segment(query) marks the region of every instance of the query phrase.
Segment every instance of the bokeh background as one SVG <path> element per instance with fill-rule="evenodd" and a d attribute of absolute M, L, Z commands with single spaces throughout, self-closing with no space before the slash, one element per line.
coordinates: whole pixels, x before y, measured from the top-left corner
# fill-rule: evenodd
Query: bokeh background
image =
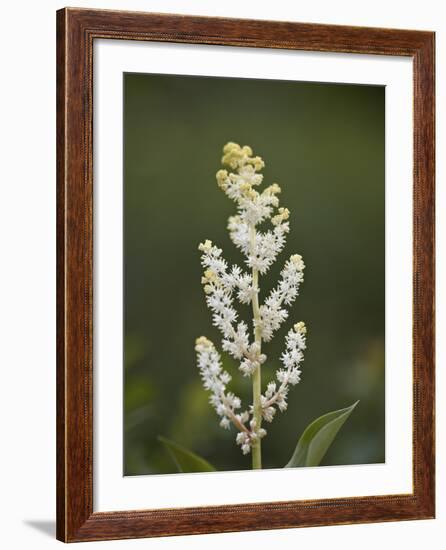
<path fill-rule="evenodd" d="M 195 361 L 194 344 L 196 336 L 205 335 L 217 343 L 221 338 L 212 324 L 200 283 L 201 269 L 197 244 L 208 238 L 223 248 L 226 259 L 242 265 L 242 257 L 232 244 L 226 232 L 226 218 L 234 213 L 234 204 L 216 187 L 215 174 L 220 167 L 221 149 L 228 140 L 250 145 L 266 161 L 265 184 L 277 181 L 282 188 L 281 204 L 291 210 L 291 231 L 284 251 L 261 283 L 261 298 L 275 284 L 284 261 L 293 253 L 302 253 L 306 264 L 305 279 L 288 321 L 265 348 L 269 359 L 261 377 L 266 381 L 274 376 L 286 334 L 293 322 L 305 319 L 309 332 L 301 382 L 290 391 L 288 411 L 275 417 L 262 446 L 265 468 L 281 468 L 290 458 L 299 436 L 310 421 L 326 412 L 361 401 L 324 458 L 322 466 L 385 462 L 385 366 L 384 362 L 385 264 L 384 160 L 385 92 L 383 87 L 300 82 L 140 74 L 124 74 L 124 202 L 125 232 L 124 475 L 173 473 L 177 470 L 156 436 L 165 436 L 201 455 L 219 470 L 238 470 L 251 468 L 251 456 L 243 456 L 234 442 L 235 430 L 223 431 L 201 385 Z M 233 375 L 232 388 L 245 404 L 251 402 L 251 381 L 239 375 L 234 361 L 224 356 L 224 368 Z M 238 306 L 243 318 L 249 319 L 250 308 Z"/>

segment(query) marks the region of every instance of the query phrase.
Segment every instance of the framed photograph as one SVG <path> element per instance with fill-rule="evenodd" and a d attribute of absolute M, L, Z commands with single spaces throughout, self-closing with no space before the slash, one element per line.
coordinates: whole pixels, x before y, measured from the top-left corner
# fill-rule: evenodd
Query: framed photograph
<path fill-rule="evenodd" d="M 434 32 L 65 8 L 57 12 L 58 343 L 57 356 L 57 538 L 69 542 L 433 518 L 435 502 L 434 465 Z"/>

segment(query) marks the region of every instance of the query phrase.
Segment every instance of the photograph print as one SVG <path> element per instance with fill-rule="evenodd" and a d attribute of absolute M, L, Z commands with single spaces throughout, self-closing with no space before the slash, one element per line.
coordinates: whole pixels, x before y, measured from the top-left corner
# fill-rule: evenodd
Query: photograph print
<path fill-rule="evenodd" d="M 155 74 L 124 73 L 124 476 L 385 463 L 385 86 Z"/>

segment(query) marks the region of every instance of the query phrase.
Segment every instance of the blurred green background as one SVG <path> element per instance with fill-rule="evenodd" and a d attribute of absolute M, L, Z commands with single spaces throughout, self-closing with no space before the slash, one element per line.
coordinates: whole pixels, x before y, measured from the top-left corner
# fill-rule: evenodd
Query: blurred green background
<path fill-rule="evenodd" d="M 124 475 L 176 472 L 175 466 L 157 439 L 161 434 L 200 454 L 220 470 L 251 469 L 251 455 L 243 456 L 234 441 L 236 431 L 223 431 L 201 385 L 195 361 L 194 340 L 204 334 L 218 344 L 221 338 L 212 324 L 200 283 L 201 269 L 197 244 L 207 238 L 223 248 L 226 259 L 242 265 L 243 258 L 230 241 L 226 229 L 227 218 L 234 213 L 234 204 L 216 187 L 215 174 L 220 167 L 221 149 L 228 140 L 250 145 L 265 161 L 265 184 L 277 181 L 282 188 L 281 204 L 291 210 L 291 230 L 286 247 L 266 277 L 261 278 L 261 298 L 276 282 L 284 262 L 293 252 L 302 254 L 306 263 L 305 280 L 287 323 L 264 349 L 269 358 L 262 374 L 264 382 L 272 378 L 284 345 L 284 336 L 295 321 L 305 320 L 309 330 L 302 381 L 290 391 L 288 411 L 277 414 L 263 442 L 263 463 L 266 468 L 282 467 L 290 458 L 299 436 L 310 421 L 327 412 L 361 401 L 324 458 L 322 465 L 376 463 L 385 461 L 384 372 L 385 247 L 384 172 L 385 91 L 383 87 L 280 81 L 141 74 L 124 74 L 125 325 Z M 251 401 L 251 380 L 239 375 L 235 362 L 225 355 L 224 366 L 233 376 L 232 388 L 247 406 Z M 238 306 L 244 318 L 249 319 L 250 308 Z"/>

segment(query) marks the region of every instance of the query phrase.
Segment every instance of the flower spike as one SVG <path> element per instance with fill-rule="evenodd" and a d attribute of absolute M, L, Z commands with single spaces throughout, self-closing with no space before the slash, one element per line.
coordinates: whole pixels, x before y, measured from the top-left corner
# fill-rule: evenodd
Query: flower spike
<path fill-rule="evenodd" d="M 262 158 L 254 155 L 251 147 L 229 142 L 223 148 L 222 164 L 225 168 L 218 170 L 216 177 L 218 187 L 236 204 L 237 213 L 229 218 L 227 227 L 232 241 L 245 257 L 244 262 L 250 271 L 246 272 L 236 265 L 230 267 L 222 255 L 222 250 L 207 239 L 199 245 L 204 272 L 201 280 L 214 325 L 222 334 L 222 349 L 238 361 L 241 374 L 253 379 L 253 403 L 242 413 L 235 412 L 242 407 L 240 398 L 227 391 L 227 386 L 231 379 L 230 375 L 222 369 L 220 356 L 212 342 L 203 336 L 196 340 L 197 361 L 204 387 L 210 394 L 210 401 L 220 418 L 220 425 L 227 430 L 233 424 L 237 430 L 236 441 L 244 454 L 253 453 L 253 468 L 261 468 L 261 442 L 267 431 L 261 426 L 263 420 L 271 423 L 277 410 L 286 411 L 289 387 L 299 383 L 301 376 L 301 365 L 306 344 L 307 329 L 303 322 L 296 323 L 285 338 L 285 349 L 280 358 L 283 365 L 276 373 L 276 380 L 268 383 L 264 394 L 261 393 L 260 370 L 268 357 L 262 352 L 262 343 L 271 341 L 274 333 L 289 316 L 286 306 L 292 305 L 298 295 L 305 267 L 302 257 L 295 253 L 285 262 L 277 287 L 271 291 L 263 304 L 259 305 L 259 276 L 266 273 L 284 247 L 289 229 L 290 210 L 279 206 L 280 185 L 274 183 L 260 190 L 263 179 L 261 172 L 265 165 Z M 234 306 L 234 296 L 242 304 L 251 305 L 253 313 L 251 341 L 249 326 L 243 321 L 239 321 L 237 312 Z M 260 223 L 268 222 L 272 225 L 264 231 L 259 230 Z"/>

